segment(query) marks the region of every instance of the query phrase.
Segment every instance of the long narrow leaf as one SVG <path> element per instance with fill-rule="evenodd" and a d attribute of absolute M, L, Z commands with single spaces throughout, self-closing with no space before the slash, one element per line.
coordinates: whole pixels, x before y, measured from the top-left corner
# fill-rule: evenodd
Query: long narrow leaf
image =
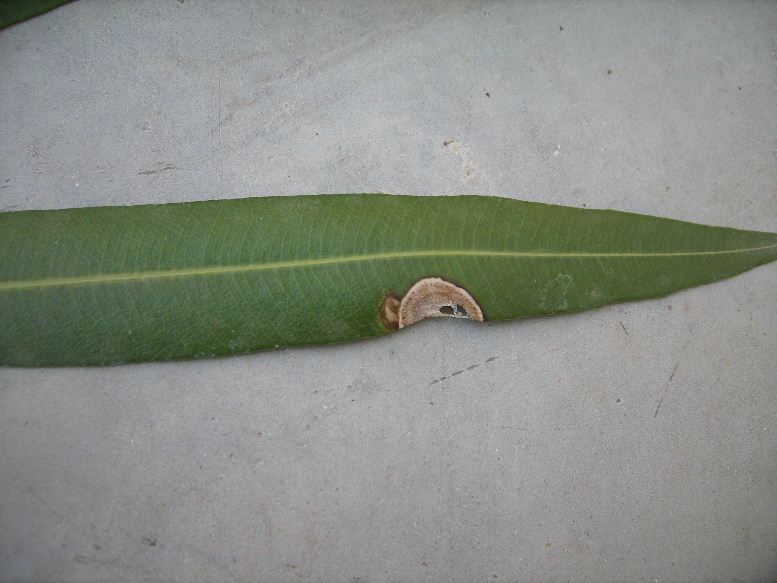
<path fill-rule="evenodd" d="M 0 0 L 0 29 L 25 20 L 49 11 L 73 0 Z"/>
<path fill-rule="evenodd" d="M 0 364 L 15 366 L 97 365 L 139 361 L 207 357 L 286 346 L 331 343 L 379 335 L 427 316 L 442 315 L 498 320 L 577 310 L 615 302 L 653 297 L 724 278 L 777 259 L 777 234 L 708 226 L 615 211 L 580 209 L 482 196 L 429 197 L 353 194 L 258 198 L 157 205 L 0 213 Z"/>

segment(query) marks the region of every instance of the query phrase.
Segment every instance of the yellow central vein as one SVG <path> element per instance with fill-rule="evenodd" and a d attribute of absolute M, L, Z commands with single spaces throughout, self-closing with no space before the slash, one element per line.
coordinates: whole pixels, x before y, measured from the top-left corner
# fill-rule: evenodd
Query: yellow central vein
<path fill-rule="evenodd" d="M 171 278 L 252 272 L 277 269 L 288 269 L 368 261 L 426 257 L 451 257 L 455 256 L 532 259 L 537 258 L 648 258 L 719 255 L 744 253 L 777 248 L 777 244 L 760 247 L 714 251 L 662 252 L 653 253 L 631 252 L 621 253 L 603 252 L 536 252 L 472 250 L 432 250 L 404 251 L 322 258 L 281 261 L 235 265 L 197 267 L 167 270 L 119 273 L 111 273 L 15 281 L 0 281 L 0 291 L 27 289 L 35 289 L 61 286 L 101 284 Z"/>

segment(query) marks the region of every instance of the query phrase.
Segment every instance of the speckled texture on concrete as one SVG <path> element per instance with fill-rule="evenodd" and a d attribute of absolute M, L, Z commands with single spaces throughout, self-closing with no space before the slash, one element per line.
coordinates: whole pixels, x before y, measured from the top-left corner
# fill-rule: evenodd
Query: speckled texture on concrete
<path fill-rule="evenodd" d="M 735 278 L 661 299 L 554 317 L 497 324 L 429 320 L 381 339 L 336 346 L 284 350 L 225 359 L 85 369 L 0 369 L 0 579 L 7 581 L 561 581 L 774 581 L 777 575 L 777 269 L 773 263 Z M 777 231 L 777 10 L 776 3 L 222 2 L 159 0 L 123 2 L 82 0 L 0 33 L 0 209 L 9 210 L 324 192 L 478 193 L 580 206 L 610 208 L 743 228 Z"/>

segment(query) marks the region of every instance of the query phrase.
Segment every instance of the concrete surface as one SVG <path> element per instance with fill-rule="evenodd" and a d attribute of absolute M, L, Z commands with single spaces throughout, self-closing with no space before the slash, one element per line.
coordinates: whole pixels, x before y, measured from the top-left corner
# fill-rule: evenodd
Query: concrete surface
<path fill-rule="evenodd" d="M 549 318 L 484 325 L 451 320 L 427 322 L 378 340 L 212 360 L 85 369 L 0 370 L 0 579 L 7 581 L 626 581 L 775 581 L 777 571 L 777 264 L 662 299 Z M 152 0 L 143 2 L 81 1 L 0 33 L 0 207 L 5 210 L 180 201 L 256 195 L 367 191 L 420 194 L 481 193 L 580 206 L 612 208 L 736 227 L 777 231 L 777 3 L 585 3 L 223 2 Z"/>

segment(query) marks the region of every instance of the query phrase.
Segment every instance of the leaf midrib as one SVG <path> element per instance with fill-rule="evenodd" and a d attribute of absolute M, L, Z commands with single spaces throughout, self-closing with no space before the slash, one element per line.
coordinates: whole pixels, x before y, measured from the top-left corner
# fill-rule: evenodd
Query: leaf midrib
<path fill-rule="evenodd" d="M 143 281 L 156 279 L 241 273 L 277 269 L 287 269 L 348 263 L 422 257 L 453 257 L 457 256 L 507 258 L 629 258 L 650 258 L 717 255 L 745 253 L 777 248 L 777 244 L 759 247 L 712 251 L 657 252 L 538 252 L 475 250 L 429 250 L 403 251 L 269 262 L 231 265 L 196 267 L 180 269 L 135 272 L 99 274 L 0 282 L 0 291 L 6 291 L 26 289 L 37 289 L 61 286 L 106 284 L 133 281 Z"/>

